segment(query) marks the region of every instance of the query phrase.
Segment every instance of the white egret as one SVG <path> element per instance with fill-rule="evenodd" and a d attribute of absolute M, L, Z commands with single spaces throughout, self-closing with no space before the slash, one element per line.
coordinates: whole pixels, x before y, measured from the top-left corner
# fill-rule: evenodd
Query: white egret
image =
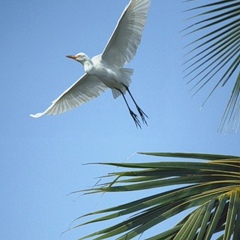
<path fill-rule="evenodd" d="M 136 114 L 131 109 L 125 97 L 125 93 L 128 92 L 136 107 L 144 124 L 148 124 L 145 119 L 146 115 L 137 104 L 132 95 L 129 89 L 133 69 L 122 67 L 131 61 L 136 53 L 137 48 L 140 43 L 143 30 L 146 20 L 148 11 L 150 6 L 151 0 L 131 0 L 123 12 L 112 35 L 109 40 L 102 54 L 96 56 L 91 59 L 84 53 L 79 53 L 73 56 L 66 56 L 79 62 L 84 66 L 85 74 L 79 79 L 69 88 L 60 95 L 57 99 L 52 102 L 51 106 L 41 113 L 33 114 L 30 115 L 31 117 L 38 118 L 44 115 L 52 115 L 59 114 L 72 109 L 98 96 L 108 88 L 112 90 L 114 99 L 121 95 L 122 95 L 130 113 L 137 127 L 141 127 L 140 122 Z"/>

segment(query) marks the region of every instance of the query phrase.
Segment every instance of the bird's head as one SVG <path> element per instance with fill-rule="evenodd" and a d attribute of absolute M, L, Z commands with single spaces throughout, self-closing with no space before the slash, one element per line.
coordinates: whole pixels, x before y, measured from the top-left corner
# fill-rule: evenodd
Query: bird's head
<path fill-rule="evenodd" d="M 67 57 L 75 60 L 81 63 L 82 64 L 84 64 L 84 62 L 90 60 L 88 56 L 84 53 L 79 53 L 75 55 L 69 55 L 65 57 Z"/>

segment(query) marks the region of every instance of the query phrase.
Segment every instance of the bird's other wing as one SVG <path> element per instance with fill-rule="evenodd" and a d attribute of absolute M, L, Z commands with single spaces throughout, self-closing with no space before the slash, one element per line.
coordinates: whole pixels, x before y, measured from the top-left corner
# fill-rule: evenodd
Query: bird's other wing
<path fill-rule="evenodd" d="M 107 89 L 107 86 L 102 83 L 97 77 L 87 74 L 85 74 L 79 79 L 69 88 L 64 92 L 55 100 L 53 101 L 51 106 L 41 113 L 33 114 L 30 115 L 31 117 L 38 118 L 44 115 L 54 115 L 59 114 L 72 109 L 79 106 L 84 103 L 100 95 L 103 91 Z"/>
<path fill-rule="evenodd" d="M 123 12 L 116 26 L 114 31 L 107 44 L 102 54 L 102 58 L 107 62 L 115 65 L 121 67 L 125 64 L 131 61 L 135 54 L 136 54 L 137 48 L 140 43 L 142 34 L 146 20 L 148 11 L 150 6 L 151 0 L 131 0 Z"/>

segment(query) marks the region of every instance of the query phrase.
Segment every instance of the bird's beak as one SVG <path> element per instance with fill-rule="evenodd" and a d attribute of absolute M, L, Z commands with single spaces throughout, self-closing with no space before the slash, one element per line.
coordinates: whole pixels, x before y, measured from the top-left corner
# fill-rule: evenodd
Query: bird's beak
<path fill-rule="evenodd" d="M 73 55 L 67 55 L 66 57 L 76 60 L 77 57 Z"/>

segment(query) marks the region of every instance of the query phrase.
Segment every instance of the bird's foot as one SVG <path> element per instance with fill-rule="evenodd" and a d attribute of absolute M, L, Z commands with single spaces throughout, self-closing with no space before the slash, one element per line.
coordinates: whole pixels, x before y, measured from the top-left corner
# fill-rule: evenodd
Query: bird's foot
<path fill-rule="evenodd" d="M 143 123 L 147 125 L 148 126 L 147 122 L 145 118 L 145 117 L 148 118 L 148 117 L 138 105 L 137 108 L 137 109 L 141 117 Z"/>
<path fill-rule="evenodd" d="M 135 123 L 137 128 L 139 128 L 137 127 L 141 128 L 141 125 L 137 115 L 131 110 L 129 110 L 130 113 Z"/>

